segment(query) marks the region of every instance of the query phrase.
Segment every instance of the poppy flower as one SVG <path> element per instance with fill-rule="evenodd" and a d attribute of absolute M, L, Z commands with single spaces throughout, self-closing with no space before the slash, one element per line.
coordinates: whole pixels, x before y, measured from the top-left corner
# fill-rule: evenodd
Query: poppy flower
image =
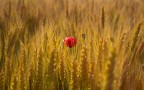
<path fill-rule="evenodd" d="M 76 45 L 77 42 L 75 38 L 73 37 L 66 37 L 63 41 L 65 45 L 69 47 L 70 48 L 71 48 Z"/>

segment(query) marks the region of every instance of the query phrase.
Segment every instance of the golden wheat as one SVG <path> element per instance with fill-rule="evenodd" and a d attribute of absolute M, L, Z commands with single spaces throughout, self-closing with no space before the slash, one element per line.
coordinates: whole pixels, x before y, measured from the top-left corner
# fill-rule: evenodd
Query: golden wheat
<path fill-rule="evenodd" d="M 144 26 L 143 22 L 144 18 L 144 4 L 143 0 L 73 0 L 40 0 L 0 0 L 0 69 L 0 90 L 143 90 L 144 88 L 144 40 Z M 63 42 L 63 38 L 73 36 L 77 41 L 76 47 L 68 48 Z"/>

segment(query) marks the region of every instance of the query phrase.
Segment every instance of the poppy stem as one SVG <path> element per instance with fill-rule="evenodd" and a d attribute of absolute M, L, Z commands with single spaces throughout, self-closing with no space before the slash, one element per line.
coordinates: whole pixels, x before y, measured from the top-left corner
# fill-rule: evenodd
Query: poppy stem
<path fill-rule="evenodd" d="M 70 50 L 70 54 L 73 54 L 72 49 L 71 47 Z"/>

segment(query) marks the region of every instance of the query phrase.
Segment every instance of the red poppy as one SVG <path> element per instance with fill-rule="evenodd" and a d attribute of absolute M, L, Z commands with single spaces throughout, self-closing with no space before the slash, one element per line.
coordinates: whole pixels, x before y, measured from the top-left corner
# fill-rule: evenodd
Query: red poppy
<path fill-rule="evenodd" d="M 63 41 L 65 45 L 66 45 L 70 48 L 71 48 L 76 45 L 77 42 L 75 38 L 73 37 L 66 37 Z"/>

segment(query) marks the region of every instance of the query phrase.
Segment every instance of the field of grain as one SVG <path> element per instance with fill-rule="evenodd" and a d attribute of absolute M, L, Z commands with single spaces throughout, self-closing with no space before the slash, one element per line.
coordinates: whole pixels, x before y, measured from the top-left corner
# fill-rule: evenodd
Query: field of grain
<path fill-rule="evenodd" d="M 144 0 L 0 0 L 0 90 L 144 90 Z M 70 48 L 65 45 L 62 41 L 67 37 L 73 37 L 78 41 L 75 47 Z"/>

